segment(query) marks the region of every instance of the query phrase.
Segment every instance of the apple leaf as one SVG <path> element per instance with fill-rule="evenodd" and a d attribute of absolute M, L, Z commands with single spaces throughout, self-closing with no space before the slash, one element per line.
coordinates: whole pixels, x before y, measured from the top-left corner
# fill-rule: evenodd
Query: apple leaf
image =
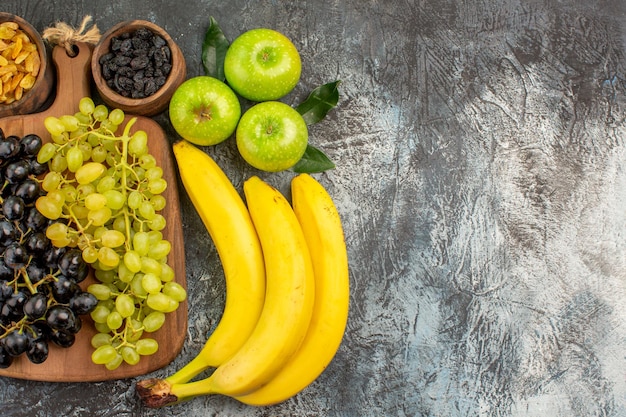
<path fill-rule="evenodd" d="M 340 81 L 338 80 L 333 82 L 325 84 L 313 90 L 305 101 L 298 105 L 296 109 L 302 116 L 307 124 L 310 125 L 318 122 L 323 119 L 330 110 L 336 106 L 339 98 L 339 93 L 338 88 Z"/>
<path fill-rule="evenodd" d="M 211 15 L 209 26 L 206 33 L 202 47 L 202 63 L 204 68 L 205 74 L 223 81 L 225 80 L 224 71 L 224 60 L 226 52 L 230 44 L 229 40 L 225 36 L 215 19 Z"/>
<path fill-rule="evenodd" d="M 292 169 L 295 173 L 318 173 L 335 168 L 335 164 L 320 150 L 308 144 L 303 156 L 300 160 Z"/>

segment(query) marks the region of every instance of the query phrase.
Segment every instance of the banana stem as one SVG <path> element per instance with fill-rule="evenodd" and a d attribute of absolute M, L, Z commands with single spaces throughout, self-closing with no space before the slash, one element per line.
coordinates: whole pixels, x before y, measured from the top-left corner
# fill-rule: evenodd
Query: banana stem
<path fill-rule="evenodd" d="M 164 379 L 152 378 L 137 382 L 136 391 L 144 405 L 149 408 L 158 408 L 176 404 L 180 402 L 189 400 L 197 396 L 203 395 L 216 394 L 215 390 L 211 386 L 208 379 L 188 383 L 172 384 Z"/>
<path fill-rule="evenodd" d="M 178 384 L 186 383 L 213 365 L 208 364 L 202 354 L 200 354 L 179 370 L 165 379 L 169 383 L 173 385 Z"/>

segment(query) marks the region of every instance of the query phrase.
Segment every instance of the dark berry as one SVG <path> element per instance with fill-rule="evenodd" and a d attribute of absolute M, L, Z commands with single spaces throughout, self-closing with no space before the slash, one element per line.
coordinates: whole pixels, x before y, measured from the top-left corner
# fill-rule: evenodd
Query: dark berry
<path fill-rule="evenodd" d="M 46 295 L 42 293 L 35 293 L 30 296 L 26 301 L 23 306 L 23 311 L 26 316 L 30 319 L 34 320 L 44 316 L 46 312 L 47 308 L 47 302 L 48 300 Z"/>
<path fill-rule="evenodd" d="M 33 255 L 38 256 L 42 255 L 50 246 L 50 241 L 43 232 L 36 232 L 28 235 L 25 242 L 25 246 L 29 252 Z"/>
<path fill-rule="evenodd" d="M 0 244 L 4 247 L 13 242 L 17 235 L 17 231 L 15 227 L 13 222 L 4 219 L 0 221 Z"/>
<path fill-rule="evenodd" d="M 82 258 L 82 252 L 80 249 L 72 248 L 62 255 L 58 263 L 59 270 L 68 278 L 77 283 L 81 282 L 85 279 L 89 272 L 88 265 Z"/>
<path fill-rule="evenodd" d="M 27 178 L 30 173 L 30 163 L 26 160 L 21 159 L 10 163 L 6 166 L 4 173 L 6 180 L 13 184 L 19 183 L 20 182 Z"/>
<path fill-rule="evenodd" d="M 3 159 L 5 161 L 13 157 L 18 154 L 20 149 L 19 140 L 18 136 L 11 136 L 4 138 L 0 143 L 0 163 Z"/>
<path fill-rule="evenodd" d="M 49 336 L 49 339 L 60 347 L 67 348 L 73 345 L 75 341 L 75 334 L 67 331 L 55 329 L 51 329 Z"/>
<path fill-rule="evenodd" d="M 11 330 L 3 339 L 3 346 L 6 352 L 11 356 L 16 357 L 27 351 L 29 346 L 29 341 L 28 336 L 24 333 L 20 331 L 16 330 Z"/>
<path fill-rule="evenodd" d="M 89 313 L 94 310 L 98 303 L 97 298 L 92 294 L 88 292 L 80 292 L 72 297 L 69 304 L 72 309 L 75 313 L 80 315 Z"/>
<path fill-rule="evenodd" d="M 40 364 L 44 362 L 47 358 L 49 353 L 49 349 L 47 341 L 42 338 L 32 340 L 29 344 L 29 347 L 26 353 L 27 357 L 29 361 L 35 364 Z"/>
<path fill-rule="evenodd" d="M 41 191 L 41 188 L 39 184 L 35 179 L 28 178 L 23 181 L 15 188 L 14 195 L 20 197 L 27 204 L 34 202 L 40 195 Z"/>
<path fill-rule="evenodd" d="M 74 295 L 80 291 L 80 287 L 76 283 L 61 274 L 57 279 L 51 286 L 52 294 L 56 301 L 60 303 L 68 303 Z"/>
<path fill-rule="evenodd" d="M 32 156 L 36 156 L 41 148 L 43 143 L 42 138 L 35 134 L 28 134 L 21 138 L 20 144 L 22 151 L 25 155 Z"/>
<path fill-rule="evenodd" d="M 46 316 L 46 321 L 48 325 L 51 329 L 62 330 L 66 330 L 70 329 L 75 326 L 76 317 L 73 311 L 68 307 L 64 305 L 55 305 L 47 309 Z"/>
<path fill-rule="evenodd" d="M 0 369 L 5 369 L 9 367 L 12 363 L 13 359 L 13 357 L 6 352 L 5 348 L 0 345 Z"/>
<path fill-rule="evenodd" d="M 27 250 L 23 246 L 16 242 L 9 245 L 5 250 L 4 255 L 4 260 L 7 266 L 14 269 L 19 269 L 25 267 L 29 259 L 29 255 Z"/>
<path fill-rule="evenodd" d="M 5 199 L 2 206 L 2 211 L 5 217 L 9 220 L 19 220 L 23 217 L 25 209 L 25 203 L 23 199 L 15 195 L 11 195 Z"/>

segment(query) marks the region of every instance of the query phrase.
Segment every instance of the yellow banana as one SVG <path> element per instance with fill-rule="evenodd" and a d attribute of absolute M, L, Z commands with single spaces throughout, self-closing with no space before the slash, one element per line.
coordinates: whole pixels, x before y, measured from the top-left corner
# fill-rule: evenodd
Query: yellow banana
<path fill-rule="evenodd" d="M 164 380 L 149 380 L 138 384 L 137 392 L 148 407 L 158 407 L 186 400 L 199 395 L 216 394 L 231 396 L 241 396 L 256 390 L 271 380 L 298 349 L 307 332 L 313 309 L 315 288 L 313 268 L 308 248 L 298 220 L 289 203 L 281 193 L 257 177 L 252 177 L 244 183 L 244 191 L 250 213 L 262 246 L 266 272 L 266 292 L 265 303 L 257 325 L 247 341 L 233 357 L 221 365 L 208 378 L 186 383 L 172 384 Z"/>
<path fill-rule="evenodd" d="M 243 200 L 226 175 L 209 155 L 186 141 L 178 141 L 173 147 L 183 185 L 209 233 L 214 243 L 223 266 L 226 286 L 226 300 L 223 314 L 218 324 L 197 356 L 185 366 L 166 379 L 170 384 L 187 382 L 207 368 L 219 366 L 234 355 L 237 350 L 241 347 L 255 328 L 263 307 L 265 295 L 265 267 L 260 242 L 248 210 Z"/>
<path fill-rule="evenodd" d="M 293 396 L 308 386 L 324 371 L 335 355 L 343 337 L 348 317 L 349 301 L 349 286 L 348 261 L 344 235 L 339 214 L 330 196 L 320 183 L 308 174 L 300 174 L 292 180 L 291 187 L 293 208 L 300 223 L 312 258 L 315 278 L 315 300 L 313 313 L 307 334 L 300 348 L 279 373 L 268 383 L 252 393 L 235 398 L 243 403 L 259 406 L 269 405 L 281 402 Z"/>

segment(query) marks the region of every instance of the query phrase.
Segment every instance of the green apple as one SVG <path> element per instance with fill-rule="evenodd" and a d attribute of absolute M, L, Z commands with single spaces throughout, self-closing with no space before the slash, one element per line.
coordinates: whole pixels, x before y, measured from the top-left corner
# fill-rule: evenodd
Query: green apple
<path fill-rule="evenodd" d="M 255 105 L 248 109 L 242 116 L 237 127 L 235 136 L 238 149 L 244 160 L 254 167 L 264 171 L 275 172 L 285 170 L 295 165 L 302 157 L 306 149 L 308 141 L 308 131 L 307 126 L 303 118 L 295 109 L 284 103 L 276 101 L 266 101 Z"/>
<path fill-rule="evenodd" d="M 196 76 L 185 81 L 175 91 L 170 101 L 169 108 L 169 118 L 175 130 L 181 137 L 190 142 L 202 146 L 215 145 L 225 140 L 234 133 L 241 114 L 241 108 L 238 97 L 230 87 L 218 79 L 208 76 Z"/>
<path fill-rule="evenodd" d="M 277 100 L 292 91 L 300 79 L 301 71 L 301 61 L 299 53 L 293 43 L 286 36 L 272 29 L 258 28 L 243 33 L 233 41 L 227 50 L 224 60 L 224 74 L 227 82 L 238 94 L 247 99 L 256 102 Z"/>

